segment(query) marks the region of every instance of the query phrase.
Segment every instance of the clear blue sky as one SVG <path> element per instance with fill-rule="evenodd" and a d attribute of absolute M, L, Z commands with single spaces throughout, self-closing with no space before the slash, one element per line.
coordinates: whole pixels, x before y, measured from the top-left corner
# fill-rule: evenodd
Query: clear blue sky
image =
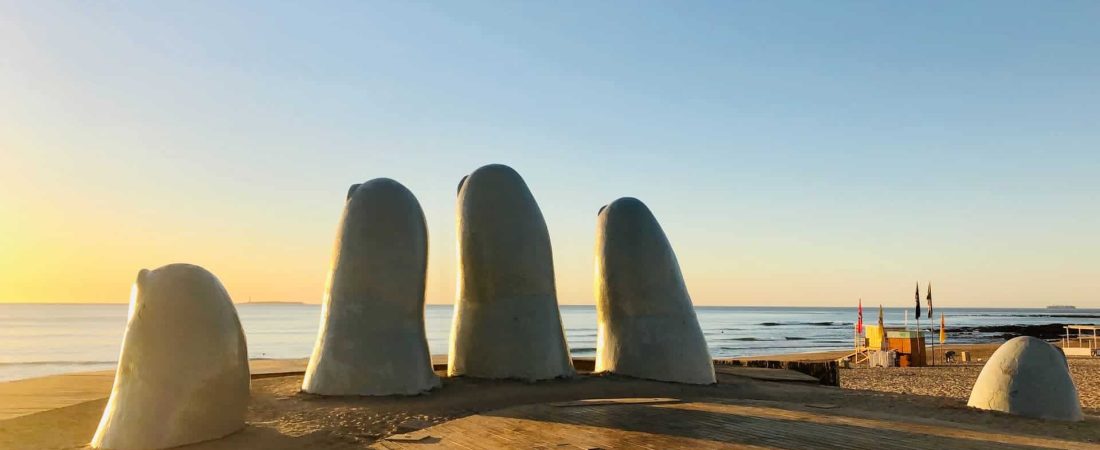
<path fill-rule="evenodd" d="M 598 207 L 620 196 L 637 196 L 651 207 L 671 238 L 697 304 L 852 304 L 861 296 L 867 303 L 908 304 L 914 280 L 933 281 L 945 306 L 1042 306 L 1052 303 L 1100 304 L 1100 2 L 453 2 L 361 2 L 313 4 L 282 2 L 0 2 L 0 247 L 12 248 L 0 257 L 0 300 L 124 300 L 137 269 L 181 261 L 203 264 L 222 277 L 236 299 L 319 301 L 337 217 L 348 185 L 384 175 L 402 181 L 417 194 L 428 216 L 432 239 L 429 302 L 450 303 L 454 294 L 454 192 L 458 179 L 484 163 L 509 163 L 525 177 L 544 211 L 553 237 L 561 303 L 592 303 L 592 237 Z M 82 274 L 69 284 L 56 281 L 57 273 Z"/>

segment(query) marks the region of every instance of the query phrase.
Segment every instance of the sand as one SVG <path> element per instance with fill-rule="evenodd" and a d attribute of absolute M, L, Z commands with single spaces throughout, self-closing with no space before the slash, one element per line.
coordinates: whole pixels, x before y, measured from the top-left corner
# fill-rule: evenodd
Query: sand
<path fill-rule="evenodd" d="M 982 369 L 982 363 L 946 365 L 932 367 L 908 368 L 870 368 L 842 369 L 840 376 L 841 386 L 846 389 L 853 389 L 947 398 L 956 400 L 965 405 L 973 385 Z M 1082 406 L 1087 414 L 1100 415 L 1100 360 L 1071 358 L 1069 364 L 1072 377 L 1077 388 Z"/>
<path fill-rule="evenodd" d="M 357 398 L 325 398 L 299 393 L 302 377 L 298 375 L 254 379 L 247 429 L 224 439 L 186 447 L 190 449 L 277 449 L 310 448 L 333 449 L 360 448 L 390 434 L 407 431 L 480 412 L 517 405 L 594 398 L 621 397 L 669 397 L 685 399 L 735 398 L 835 405 L 857 411 L 886 411 L 916 418 L 932 418 L 981 427 L 988 430 L 1022 433 L 1089 442 L 1100 442 L 1100 418 L 1090 417 L 1085 423 L 1069 424 L 1030 420 L 968 409 L 955 399 L 848 390 L 805 384 L 767 382 L 732 376 L 720 376 L 720 384 L 713 386 L 689 386 L 609 376 L 581 376 L 574 379 L 531 383 L 512 381 L 488 381 L 459 378 L 444 379 L 444 387 L 428 395 L 412 397 Z M 105 401 L 101 399 L 12 419 L 0 421 L 0 449 L 49 449 L 82 448 L 93 432 Z"/>
<path fill-rule="evenodd" d="M 300 393 L 302 375 L 275 372 L 253 380 L 247 429 L 220 440 L 183 447 L 187 449 L 283 449 L 306 448 L 331 449 L 362 448 L 386 436 L 490 410 L 526 404 L 613 397 L 668 397 L 689 400 L 716 399 L 738 399 L 833 405 L 854 415 L 894 414 L 920 421 L 937 420 L 988 431 L 1039 436 L 1083 442 L 1100 442 L 1100 421 L 1095 384 L 1079 385 L 1088 416 L 1084 423 L 1067 423 L 1033 420 L 965 408 L 965 393 L 981 366 L 977 365 L 912 369 L 847 369 L 840 374 L 844 389 L 801 383 L 772 382 L 719 374 L 719 384 L 711 386 L 690 386 L 613 376 L 582 375 L 572 379 L 530 383 L 515 381 L 492 381 L 463 378 L 444 378 L 442 388 L 425 395 L 410 397 L 372 397 L 326 398 Z M 105 403 L 106 391 L 100 398 L 0 421 L 0 449 L 83 449 L 93 433 Z M 1073 360 L 1075 380 L 1099 379 L 1100 361 Z M 80 391 L 81 377 L 70 377 L 71 389 Z M 891 391 L 890 386 L 912 386 L 910 391 Z M 88 383 L 101 383 L 96 377 L 84 377 Z"/>
<path fill-rule="evenodd" d="M 26 415 L 100 399 L 106 399 L 110 394 L 115 374 L 114 370 L 55 375 L 0 383 L 0 421 Z M 282 360 L 256 359 L 250 361 L 250 370 L 253 378 L 274 376 L 290 373 L 298 373 L 303 372 L 307 359 L 288 359 Z M 445 363 L 445 357 L 432 357 Z"/>
<path fill-rule="evenodd" d="M 863 368 L 841 369 L 840 378 L 842 388 L 849 389 L 935 397 L 942 398 L 963 408 L 986 359 L 999 347 L 1000 343 L 955 345 L 936 346 L 937 365 L 933 367 L 887 368 Z M 1069 358 L 1070 371 L 1086 414 L 1100 415 L 1100 359 Z M 804 360 L 833 360 L 846 355 L 851 351 L 822 352 L 759 356 L 745 359 L 759 359 L 789 361 Z M 946 364 L 943 360 L 944 351 L 970 351 L 973 362 Z"/>

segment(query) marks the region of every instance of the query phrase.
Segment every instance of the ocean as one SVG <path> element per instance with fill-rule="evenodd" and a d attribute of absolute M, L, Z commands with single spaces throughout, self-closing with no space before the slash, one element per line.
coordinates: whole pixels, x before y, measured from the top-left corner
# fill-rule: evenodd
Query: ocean
<path fill-rule="evenodd" d="M 0 381 L 20 379 L 62 373 L 109 369 L 115 368 L 126 321 L 127 304 L 0 304 Z M 713 357 L 725 357 L 845 349 L 851 346 L 857 313 L 855 307 L 697 307 L 697 314 Z M 311 304 L 265 304 L 238 304 L 238 310 L 247 338 L 250 358 L 304 358 L 310 355 L 318 327 L 320 306 Z M 1005 309 L 943 308 L 936 310 L 936 327 L 940 311 L 946 315 L 948 328 L 1002 325 L 1032 325 L 1055 323 L 1099 323 L 1100 310 L 1055 311 L 1044 309 Z M 576 356 L 593 356 L 595 352 L 596 314 L 593 306 L 561 306 L 562 318 L 571 352 Z M 453 309 L 451 305 L 429 305 L 426 309 L 426 331 L 431 353 L 446 354 Z M 983 342 L 1000 338 L 1000 333 L 958 332 L 949 334 L 949 343 Z M 886 308 L 886 325 L 901 325 L 906 310 L 910 315 L 910 325 L 915 327 L 912 308 Z M 864 324 L 877 323 L 877 308 L 865 308 Z M 926 318 L 921 324 L 927 329 L 928 322 Z"/>

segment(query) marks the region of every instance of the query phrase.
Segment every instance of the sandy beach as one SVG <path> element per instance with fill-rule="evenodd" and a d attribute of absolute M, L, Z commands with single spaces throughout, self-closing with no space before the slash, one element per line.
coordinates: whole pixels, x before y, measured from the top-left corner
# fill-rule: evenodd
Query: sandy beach
<path fill-rule="evenodd" d="M 877 369 L 859 368 L 841 370 L 841 386 L 846 389 L 886 392 L 910 395 L 929 396 L 955 400 L 964 405 L 969 397 L 971 389 L 982 368 L 980 363 L 929 367 Z M 1082 406 L 1088 414 L 1100 414 L 1100 360 L 1090 359 L 1070 358 L 1069 363 L 1071 374 L 1078 391 Z"/>
<path fill-rule="evenodd" d="M 959 401 L 964 405 L 983 366 L 981 362 L 954 364 L 943 364 L 933 367 L 890 368 L 863 368 L 841 369 L 840 379 L 842 387 L 846 389 L 875 391 L 953 399 Z M 1069 368 L 1080 398 L 1081 404 L 1088 414 L 1100 414 L 1100 359 L 1076 358 L 1068 358 Z M 986 351 L 983 359 L 987 358 L 990 351 Z"/>
<path fill-rule="evenodd" d="M 938 360 L 936 366 L 897 368 L 859 368 L 841 369 L 840 378 L 841 388 L 848 389 L 933 397 L 957 401 L 960 406 L 965 406 L 975 381 L 982 369 L 984 361 L 999 347 L 1001 343 L 950 345 L 937 346 L 936 353 Z M 1070 371 L 1079 394 L 1082 406 L 1090 414 L 1100 414 L 1100 359 L 1068 358 Z M 763 356 L 758 359 L 788 361 L 834 360 L 851 352 L 841 351 L 802 353 Z M 973 361 L 967 363 L 944 363 L 943 356 L 944 351 L 970 351 Z"/>
<path fill-rule="evenodd" d="M 1019 418 L 965 408 L 970 385 L 981 368 L 980 363 L 919 368 L 842 369 L 840 388 L 803 383 L 779 383 L 721 374 L 717 386 L 693 386 L 583 373 L 572 379 L 533 383 L 445 377 L 443 387 L 426 395 L 411 397 L 370 397 L 328 398 L 299 393 L 303 375 L 292 371 L 302 365 L 302 361 L 254 361 L 254 367 L 262 367 L 253 378 L 247 428 L 226 438 L 185 447 L 195 449 L 222 449 L 363 448 L 393 434 L 408 432 L 463 417 L 519 405 L 598 398 L 635 397 L 668 397 L 688 401 L 694 399 L 781 402 L 798 405 L 823 404 L 839 413 L 858 416 L 888 413 L 920 420 L 942 421 L 1006 433 L 1023 433 L 1086 443 L 1100 442 L 1100 400 L 1095 380 L 1100 379 L 1100 361 L 1073 359 L 1070 364 L 1089 418 L 1082 423 L 1063 423 Z M 108 394 L 110 375 L 101 373 L 43 378 L 0 384 L 0 399 L 8 402 L 21 395 L 24 401 L 35 404 L 34 389 L 65 390 L 74 394 L 62 400 L 75 402 L 66 406 L 50 405 L 42 411 L 0 419 L 0 449 L 62 449 L 83 448 L 94 431 Z M 997 344 L 973 347 L 978 356 L 993 350 Z M 808 359 L 806 354 L 785 357 Z M 830 356 L 827 352 L 813 357 Z"/>

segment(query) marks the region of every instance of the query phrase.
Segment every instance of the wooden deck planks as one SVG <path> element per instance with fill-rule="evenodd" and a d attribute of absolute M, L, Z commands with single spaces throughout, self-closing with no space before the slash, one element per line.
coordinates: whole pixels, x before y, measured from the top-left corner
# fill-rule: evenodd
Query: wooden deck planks
<path fill-rule="evenodd" d="M 395 449 L 459 448 L 464 449 L 505 448 L 609 449 L 616 448 L 686 448 L 701 449 L 734 448 L 762 449 L 829 448 L 846 450 L 868 448 L 928 449 L 985 449 L 994 447 L 1000 450 L 1041 448 L 1092 449 L 1098 447 L 1091 444 L 1032 436 L 988 431 L 925 419 L 920 421 L 882 414 L 871 417 L 839 414 L 836 410 L 825 410 L 790 403 L 715 400 L 680 403 L 604 403 L 563 408 L 544 404 L 505 409 L 459 419 L 412 433 L 431 437 L 418 442 L 379 441 L 373 448 Z"/>
<path fill-rule="evenodd" d="M 777 369 L 753 367 L 735 366 L 728 366 L 716 365 L 715 370 L 716 374 L 721 374 L 738 376 L 767 381 L 794 382 L 800 382 L 813 384 L 817 384 L 821 381 L 814 377 L 797 371 L 786 369 Z"/>

